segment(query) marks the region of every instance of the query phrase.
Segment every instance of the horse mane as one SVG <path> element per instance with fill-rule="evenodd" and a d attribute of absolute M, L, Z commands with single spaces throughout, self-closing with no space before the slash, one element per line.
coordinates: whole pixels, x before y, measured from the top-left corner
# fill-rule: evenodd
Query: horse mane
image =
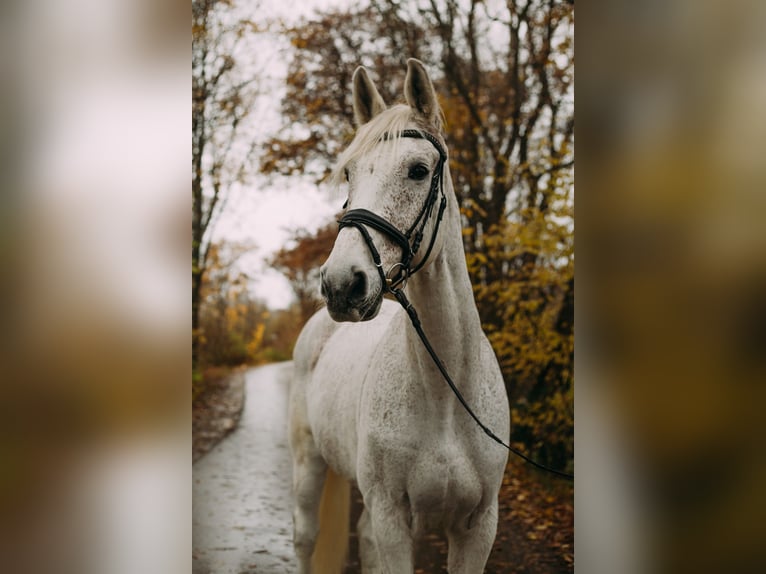
<path fill-rule="evenodd" d="M 351 144 L 340 156 L 337 163 L 330 176 L 330 183 L 336 186 L 342 184 L 345 180 L 345 171 L 348 165 L 369 154 L 382 139 L 393 142 L 393 146 L 387 146 L 387 152 L 378 154 L 376 161 L 384 161 L 397 155 L 401 132 L 406 129 L 411 129 L 411 123 L 415 124 L 416 128 L 435 136 L 441 140 L 441 109 L 438 117 L 438 125 L 430 125 L 407 105 L 403 104 L 397 104 L 380 113 L 367 123 L 359 127 Z"/>

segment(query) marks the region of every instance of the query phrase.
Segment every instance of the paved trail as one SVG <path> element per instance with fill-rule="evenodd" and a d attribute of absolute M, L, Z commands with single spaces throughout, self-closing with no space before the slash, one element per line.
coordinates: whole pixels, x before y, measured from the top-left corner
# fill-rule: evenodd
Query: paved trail
<path fill-rule="evenodd" d="M 297 568 L 292 546 L 292 524 L 290 500 L 291 467 L 286 431 L 288 379 L 291 363 L 282 363 L 251 369 L 245 373 L 246 400 L 239 427 L 194 465 L 193 535 L 194 559 L 193 574 L 271 574 L 294 573 Z"/>

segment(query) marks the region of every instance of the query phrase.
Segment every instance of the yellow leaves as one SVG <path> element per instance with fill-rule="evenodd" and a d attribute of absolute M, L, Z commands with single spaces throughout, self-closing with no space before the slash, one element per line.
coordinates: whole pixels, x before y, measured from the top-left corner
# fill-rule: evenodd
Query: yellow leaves
<path fill-rule="evenodd" d="M 237 307 L 228 307 L 225 311 L 226 322 L 229 329 L 233 329 L 236 325 L 239 318 L 239 313 Z"/>
<path fill-rule="evenodd" d="M 574 269 L 572 228 L 551 220 L 550 214 L 529 208 L 510 221 L 505 221 L 489 229 L 482 238 L 485 249 L 481 252 L 467 254 L 466 260 L 474 281 L 477 304 L 482 314 L 485 330 L 501 365 L 511 400 L 514 435 L 533 455 L 544 445 L 547 453 L 556 453 L 557 460 L 570 460 L 572 455 L 573 403 L 572 399 L 574 334 L 571 316 L 571 305 Z"/>
<path fill-rule="evenodd" d="M 256 360 L 258 354 L 261 348 L 265 331 L 265 323 L 260 323 L 254 331 L 251 339 L 246 348 L 248 356 L 251 360 Z"/>
<path fill-rule="evenodd" d="M 299 36 L 293 36 L 290 40 L 291 45 L 295 48 L 299 50 L 305 48 L 307 45 L 307 43 L 304 38 L 303 38 Z"/>

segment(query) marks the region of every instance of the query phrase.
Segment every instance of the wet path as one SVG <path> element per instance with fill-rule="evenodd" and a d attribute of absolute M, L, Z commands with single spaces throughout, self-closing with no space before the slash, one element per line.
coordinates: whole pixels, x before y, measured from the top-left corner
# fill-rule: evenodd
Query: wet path
<path fill-rule="evenodd" d="M 288 380 L 291 363 L 281 363 L 248 370 L 245 374 L 245 405 L 238 428 L 193 466 L 194 491 L 193 496 L 193 574 L 278 574 L 295 572 L 297 568 L 292 546 L 292 525 L 290 501 L 291 466 L 286 433 Z"/>

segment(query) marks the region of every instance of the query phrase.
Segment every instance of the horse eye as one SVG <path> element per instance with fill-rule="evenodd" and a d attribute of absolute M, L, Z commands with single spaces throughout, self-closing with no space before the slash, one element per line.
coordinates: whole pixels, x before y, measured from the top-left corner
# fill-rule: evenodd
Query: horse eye
<path fill-rule="evenodd" d="M 423 180 L 428 174 L 428 169 L 425 165 L 421 164 L 417 164 L 409 168 L 408 178 L 415 180 Z"/>
<path fill-rule="evenodd" d="M 346 182 L 348 182 L 350 181 L 349 170 L 347 169 L 345 169 L 344 172 Z"/>

